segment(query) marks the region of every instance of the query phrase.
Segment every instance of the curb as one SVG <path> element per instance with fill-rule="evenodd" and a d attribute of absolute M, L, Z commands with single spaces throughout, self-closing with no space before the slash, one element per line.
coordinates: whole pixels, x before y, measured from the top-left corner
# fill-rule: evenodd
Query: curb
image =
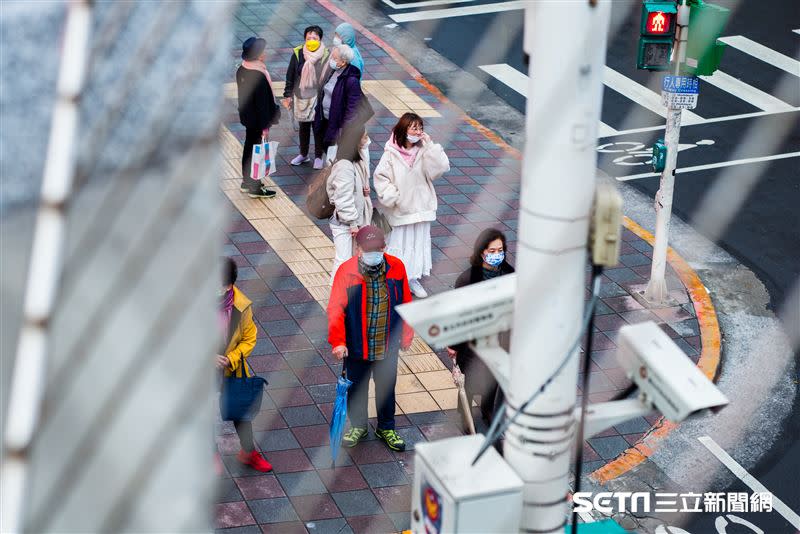
<path fill-rule="evenodd" d="M 667 252 L 667 261 L 684 285 L 694 307 L 699 325 L 702 349 L 697 366 L 709 379 L 714 380 L 719 370 L 721 357 L 721 334 L 715 308 L 707 291 L 699 276 L 677 252 L 670 247 Z M 331 0 L 316 0 L 318 4 L 341 19 L 348 22 L 359 32 L 381 48 L 410 74 L 419 83 L 444 104 L 451 108 L 456 114 L 517 160 L 522 160 L 522 154 L 503 140 L 496 134 L 468 115 L 451 101 L 436 87 L 432 84 L 396 50 L 342 10 L 332 4 Z M 646 460 L 654 453 L 658 445 L 671 431 L 680 425 L 661 418 L 637 444 L 621 453 L 618 457 L 590 474 L 593 479 L 602 484 L 618 478 Z M 626 216 L 622 225 L 652 246 L 655 240 L 652 234 Z"/>

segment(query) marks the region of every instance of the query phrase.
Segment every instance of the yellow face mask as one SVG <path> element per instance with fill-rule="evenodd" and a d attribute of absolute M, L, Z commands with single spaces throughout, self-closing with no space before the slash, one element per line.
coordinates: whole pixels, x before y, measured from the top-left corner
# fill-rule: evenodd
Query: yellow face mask
<path fill-rule="evenodd" d="M 320 45 L 320 41 L 316 40 L 309 40 L 307 41 L 306 42 L 306 47 L 312 52 L 316 51 L 319 47 Z"/>

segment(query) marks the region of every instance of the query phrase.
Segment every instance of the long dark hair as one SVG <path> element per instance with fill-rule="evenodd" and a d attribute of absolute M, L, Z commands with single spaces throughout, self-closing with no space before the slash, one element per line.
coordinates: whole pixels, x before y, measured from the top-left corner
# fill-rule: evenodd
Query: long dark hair
<path fill-rule="evenodd" d="M 424 129 L 424 122 L 422 118 L 415 113 L 408 112 L 403 114 L 393 129 L 393 134 L 395 142 L 399 147 L 404 147 L 407 140 L 407 134 L 408 130 L 412 125 L 417 124 Z"/>
<path fill-rule="evenodd" d="M 503 245 L 504 252 L 507 253 L 507 247 L 506 238 L 503 232 L 494 228 L 489 228 L 482 231 L 477 238 L 475 242 L 472 256 L 470 258 L 470 264 L 474 267 L 481 267 L 484 261 L 482 255 L 483 251 L 487 248 L 490 243 L 495 240 L 500 239 Z M 505 259 L 503 263 L 506 263 Z"/>
<path fill-rule="evenodd" d="M 344 128 L 344 129 L 338 141 L 338 145 L 336 158 L 339 160 L 347 160 L 356 163 L 361 161 L 360 145 L 362 137 L 366 132 L 364 124 L 352 124 Z"/>

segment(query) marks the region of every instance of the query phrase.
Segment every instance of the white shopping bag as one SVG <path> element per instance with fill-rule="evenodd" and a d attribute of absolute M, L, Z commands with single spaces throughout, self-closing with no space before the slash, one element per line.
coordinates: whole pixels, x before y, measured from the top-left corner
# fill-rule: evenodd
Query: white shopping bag
<path fill-rule="evenodd" d="M 269 168 L 268 174 L 271 175 L 275 173 L 276 171 L 277 151 L 279 146 L 279 142 L 275 141 L 271 141 L 264 144 L 268 146 L 268 150 L 264 151 L 268 154 L 268 161 L 266 162 L 265 169 L 268 164 Z"/>
<path fill-rule="evenodd" d="M 265 150 L 266 144 L 262 143 L 253 145 L 252 154 L 250 175 L 252 179 L 259 180 L 264 179 L 266 172 L 266 166 L 269 165 L 269 161 L 268 150 Z"/>
<path fill-rule="evenodd" d="M 336 160 L 337 151 L 338 147 L 337 145 L 333 145 L 328 148 L 326 155 L 326 164 L 330 165 L 331 164 Z"/>

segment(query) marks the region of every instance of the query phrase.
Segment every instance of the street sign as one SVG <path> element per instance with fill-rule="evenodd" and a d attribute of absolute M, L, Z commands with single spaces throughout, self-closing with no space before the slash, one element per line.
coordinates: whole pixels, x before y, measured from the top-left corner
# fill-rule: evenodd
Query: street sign
<path fill-rule="evenodd" d="M 674 109 L 693 109 L 697 106 L 698 100 L 698 94 L 675 93 L 662 91 L 662 104 L 666 107 L 670 107 Z"/>
<path fill-rule="evenodd" d="M 663 79 L 662 84 L 662 91 L 666 92 L 686 94 L 699 94 L 699 80 L 697 77 L 685 76 L 665 75 Z"/>
<path fill-rule="evenodd" d="M 699 93 L 699 80 L 697 77 L 668 75 L 664 77 L 662 84 L 662 102 L 664 106 L 679 109 L 694 109 L 697 105 Z"/>

